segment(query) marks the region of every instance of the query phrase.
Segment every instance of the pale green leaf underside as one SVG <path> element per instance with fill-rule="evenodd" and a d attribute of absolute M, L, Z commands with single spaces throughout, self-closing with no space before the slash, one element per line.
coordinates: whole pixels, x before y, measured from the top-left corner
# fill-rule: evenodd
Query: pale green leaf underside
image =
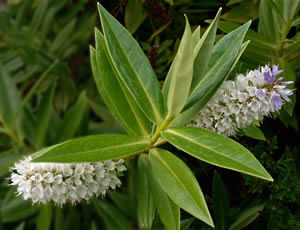
<path fill-rule="evenodd" d="M 150 137 L 129 136 L 125 135 L 109 134 L 111 135 L 102 135 L 88 136 L 80 138 L 73 139 L 51 147 L 44 149 L 39 152 L 35 154 L 33 162 L 92 162 L 108 160 L 119 158 L 127 157 L 137 152 L 142 151 L 145 147 L 149 145 Z"/>
<path fill-rule="evenodd" d="M 218 25 L 218 23 L 222 8 L 220 8 L 217 13 L 214 20 L 213 21 L 199 41 L 193 51 L 194 61 L 193 79 L 192 81 L 191 88 L 194 89 L 197 85 L 201 79 L 203 77 L 208 65 L 214 45 L 215 41 L 216 32 Z"/>
<path fill-rule="evenodd" d="M 211 226 L 214 226 L 202 192 L 200 187 L 195 177 L 191 171 L 184 162 L 171 153 L 165 150 L 159 149 L 150 149 L 150 158 L 152 167 L 155 175 L 160 185 L 163 189 L 174 202 L 180 207 L 194 216 Z"/>
<path fill-rule="evenodd" d="M 273 181 L 272 177 L 268 173 L 254 156 L 244 147 L 231 139 L 213 132 L 199 128 L 189 127 L 183 127 L 181 128 L 171 128 L 163 132 L 162 131 L 162 136 L 167 140 L 178 148 L 199 159 L 208 163 L 221 167 L 241 172 L 249 175 L 258 177 L 269 181 Z"/>
<path fill-rule="evenodd" d="M 176 55 L 168 74 L 165 83 L 163 90 L 163 94 L 166 100 L 168 109 L 168 117 L 173 117 L 180 113 L 185 104 L 188 97 L 190 91 L 190 87 L 193 75 L 193 55 L 191 55 L 193 52 L 193 45 L 192 34 L 190 26 L 187 17 L 186 19 L 186 27 Z"/>
<path fill-rule="evenodd" d="M 172 123 L 172 127 L 183 125 L 191 120 L 194 115 L 201 110 L 221 85 L 225 79 L 237 56 L 242 46 L 242 42 L 246 32 L 250 25 L 250 21 L 244 25 L 227 35 L 219 41 L 215 46 L 212 53 L 208 66 L 208 70 L 206 74 L 201 79 L 189 97 L 187 103 L 184 108 L 182 112 Z"/>

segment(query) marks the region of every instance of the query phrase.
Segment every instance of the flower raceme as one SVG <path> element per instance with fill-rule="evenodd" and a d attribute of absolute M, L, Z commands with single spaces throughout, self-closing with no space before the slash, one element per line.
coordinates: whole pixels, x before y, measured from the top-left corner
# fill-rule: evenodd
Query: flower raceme
<path fill-rule="evenodd" d="M 238 75 L 235 81 L 229 80 L 224 82 L 224 85 L 218 90 L 216 94 L 202 110 L 197 114 L 189 125 L 192 126 L 204 128 L 226 136 L 232 136 L 236 134 L 239 129 L 243 129 L 252 124 L 254 120 L 261 121 L 263 120 L 264 116 L 270 116 L 271 112 L 275 112 L 281 109 L 284 100 L 290 102 L 289 96 L 293 95 L 293 90 L 285 88 L 286 86 L 294 82 L 288 81 L 284 82 L 282 76 L 276 80 L 276 76 L 282 72 L 275 64 L 271 69 L 268 65 L 249 72 L 245 75 L 241 74 Z"/>
<path fill-rule="evenodd" d="M 118 175 L 122 172 L 126 170 L 123 159 L 117 161 L 107 160 L 107 161 L 92 163 L 69 163 L 65 164 L 59 163 L 31 163 L 32 157 L 28 157 L 23 160 L 15 164 L 14 171 L 11 175 L 11 185 L 17 185 L 17 191 L 18 195 L 22 194 L 25 200 L 32 199 L 32 203 L 46 203 L 52 201 L 56 204 L 62 205 L 69 201 L 73 204 L 79 203 L 81 200 L 85 200 L 89 201 L 92 197 L 105 196 L 108 189 L 114 189 L 120 186 L 122 182 L 118 179 Z"/>

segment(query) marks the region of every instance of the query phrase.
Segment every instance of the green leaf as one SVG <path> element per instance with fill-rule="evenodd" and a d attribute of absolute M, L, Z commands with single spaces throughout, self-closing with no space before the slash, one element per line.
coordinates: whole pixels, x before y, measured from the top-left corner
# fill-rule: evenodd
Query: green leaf
<path fill-rule="evenodd" d="M 217 13 L 214 20 L 213 21 L 199 41 L 196 46 L 193 52 L 194 60 L 193 78 L 191 88 L 194 89 L 197 85 L 203 76 L 207 68 L 213 49 L 215 40 L 216 32 L 216 31 L 218 27 L 219 18 L 222 10 L 222 8 L 220 8 Z"/>
<path fill-rule="evenodd" d="M 44 0 L 46 1 L 41 1 L 36 9 L 31 22 L 31 27 L 34 33 L 35 32 L 36 32 L 40 26 L 43 21 L 43 19 L 46 13 L 49 8 L 49 0 Z"/>
<path fill-rule="evenodd" d="M 153 70 L 147 58 L 138 44 L 128 31 L 112 16 L 98 3 L 98 7 L 101 19 L 106 44 L 113 63 L 121 79 L 145 114 L 152 122 L 159 123 L 163 120 L 165 112 L 164 111 L 164 103 L 160 87 Z"/>
<path fill-rule="evenodd" d="M 287 86 L 287 88 L 291 89 L 295 89 L 294 88 L 296 81 L 296 76 L 295 72 L 293 68 L 287 60 L 283 58 L 281 58 L 280 61 L 280 66 L 283 70 L 282 76 L 284 79 L 284 81 L 291 81 L 295 82 Z M 285 102 L 285 103 L 283 106 L 283 107 L 289 115 L 290 116 L 292 116 L 296 102 L 296 96 L 294 91 L 294 93 L 291 97 L 290 95 L 291 102 Z"/>
<path fill-rule="evenodd" d="M 150 149 L 150 158 L 153 171 L 160 185 L 163 189 L 168 195 L 178 206 L 209 225 L 213 227 L 213 223 L 203 195 L 200 187 L 195 177 L 191 171 L 185 163 L 177 157 L 171 153 L 165 150 L 159 149 Z"/>
<path fill-rule="evenodd" d="M 229 204 L 229 198 L 227 190 L 219 174 L 215 171 L 214 173 L 213 186 L 213 192 L 212 196 L 213 200 L 214 218 L 215 219 L 216 227 L 219 230 L 227 230 L 228 228 L 228 224 Z"/>
<path fill-rule="evenodd" d="M 65 228 L 65 224 L 64 217 L 63 208 L 58 206 L 56 206 L 55 211 L 55 212 L 54 229 L 57 230 L 64 230 Z"/>
<path fill-rule="evenodd" d="M 239 230 L 244 228 L 254 221 L 261 213 L 263 211 L 264 207 L 264 205 L 260 205 L 248 209 L 244 211 L 238 219 L 230 226 L 229 230 Z"/>
<path fill-rule="evenodd" d="M 4 68 L 4 67 L 0 62 L 0 120 L 3 124 L 4 123 L 10 127 L 14 127 L 14 124 L 11 123 L 14 122 L 14 116 L 20 104 L 20 96 L 15 83 L 12 78 L 9 74 Z"/>
<path fill-rule="evenodd" d="M 208 163 L 221 167 L 233 170 L 261 178 L 269 181 L 273 181 L 272 177 L 268 173 L 254 156 L 244 147 L 231 139 L 213 132 L 204 129 L 191 127 L 184 127 L 180 128 L 171 128 L 161 133 L 163 137 L 178 148 L 199 159 Z"/>
<path fill-rule="evenodd" d="M 258 127 L 254 125 L 252 125 L 248 127 L 243 130 L 246 136 L 259 140 L 267 141 L 266 140 L 266 139 L 263 132 Z"/>
<path fill-rule="evenodd" d="M 112 200 L 117 206 L 119 209 L 129 216 L 133 218 L 136 218 L 136 210 L 135 203 L 133 203 L 129 195 L 125 193 L 119 192 L 113 191 L 115 192 L 109 192 L 109 195 Z M 129 167 L 128 168 L 129 170 Z"/>
<path fill-rule="evenodd" d="M 125 217 L 123 213 L 113 205 L 108 203 L 108 202 L 102 200 L 98 200 L 94 199 L 92 202 L 96 210 L 96 213 L 101 217 L 105 224 L 107 230 L 117 230 L 115 229 L 122 230 L 131 230 L 129 220 Z"/>
<path fill-rule="evenodd" d="M 95 82 L 96 82 L 98 89 L 103 99 L 114 116 L 121 124 L 128 133 L 132 135 L 149 135 L 151 132 L 151 124 L 150 122 L 141 110 L 132 96 L 124 84 L 120 79 L 116 70 L 112 63 L 106 47 L 104 39 L 102 34 L 96 30 L 96 53 L 91 48 L 91 59 Z M 99 60 L 94 63 L 96 58 L 96 60 Z"/>
<path fill-rule="evenodd" d="M 236 65 L 239 61 L 245 50 L 250 42 L 251 41 L 247 41 L 243 43 L 239 51 L 237 56 L 232 65 L 230 69 L 226 75 L 225 80 L 229 78 Z"/>
<path fill-rule="evenodd" d="M 46 230 L 50 229 L 51 225 L 53 210 L 53 206 L 49 203 L 50 204 L 43 205 L 40 209 L 39 216 L 37 217 L 36 224 L 37 225 L 36 230 Z"/>
<path fill-rule="evenodd" d="M 20 152 L 20 151 L 16 149 L 13 149 L 3 152 L 0 153 L 0 176 L 2 176 L 8 173 L 9 173 L 9 168 L 13 166 L 15 162 L 16 162 L 22 158 L 23 156 Z"/>
<path fill-rule="evenodd" d="M 57 53 L 58 52 L 62 53 L 62 51 L 61 49 L 67 41 L 71 38 L 72 38 L 72 33 L 75 27 L 76 21 L 74 18 L 73 20 L 69 21 L 68 24 L 61 29 L 59 34 L 58 34 L 53 42 L 50 47 L 50 51 L 53 53 Z"/>
<path fill-rule="evenodd" d="M 44 144 L 44 142 L 47 130 L 51 116 L 52 109 L 52 105 L 56 86 L 55 82 L 42 96 L 39 106 L 37 114 L 36 126 L 35 127 L 36 139 L 36 143 L 35 145 L 37 149 L 40 149 Z"/>
<path fill-rule="evenodd" d="M 280 18 L 280 13 L 278 16 L 278 13 L 274 10 L 270 6 L 268 2 L 272 2 L 273 1 L 266 0 L 262 0 L 260 1 L 259 10 L 259 17 L 258 32 L 268 39 L 268 40 L 276 42 L 279 42 L 281 38 L 282 28 L 282 24 Z"/>
<path fill-rule="evenodd" d="M 195 48 L 199 41 L 201 37 L 200 30 L 201 29 L 199 25 L 193 32 L 192 35 L 193 43 L 193 47 Z"/>
<path fill-rule="evenodd" d="M 263 48 L 264 48 L 270 53 L 276 49 L 276 45 L 272 42 L 267 39 L 263 36 L 255 31 L 251 29 L 249 29 L 246 34 L 245 36 L 245 40 L 251 40 L 251 43 L 258 47 Z M 218 28 L 224 32 L 227 33 L 229 33 L 236 29 L 240 27 L 240 25 L 232 22 L 223 21 L 219 21 Z"/>
<path fill-rule="evenodd" d="M 10 222 L 19 221 L 35 214 L 39 209 L 37 206 L 32 206 L 32 201 L 28 200 L 23 200 L 25 199 L 21 196 L 16 196 L 16 190 L 15 188 L 11 188 L 3 201 L 1 209 L 1 217 L 3 222 Z"/>
<path fill-rule="evenodd" d="M 88 136 L 74 139 L 49 147 L 42 150 L 36 153 L 33 158 L 34 158 L 33 162 L 91 162 L 109 160 L 119 158 L 127 157 L 133 154 L 141 151 L 149 145 L 150 139 L 149 137 L 140 137 L 134 136 L 107 134 L 109 135 L 102 135 Z"/>
<path fill-rule="evenodd" d="M 250 25 L 250 21 L 239 28 L 228 34 L 218 41 L 213 50 L 208 66 L 208 70 L 204 77 L 200 81 L 193 91 L 188 99 L 188 101 L 181 114 L 172 122 L 172 126 L 177 126 L 182 125 L 189 121 L 196 113 L 200 111 L 214 94 L 223 82 L 234 62 L 239 53 L 240 49 L 242 46 L 242 42 L 246 32 Z"/>
<path fill-rule="evenodd" d="M 156 208 L 162 222 L 165 226 L 167 230 L 180 230 L 180 209 L 168 196 L 164 191 L 158 182 L 153 173 L 154 172 L 151 172 L 150 177 L 150 181 L 151 189 L 155 205 Z"/>
<path fill-rule="evenodd" d="M 165 98 L 168 109 L 168 117 L 173 117 L 180 113 L 185 104 L 188 97 L 190 91 L 190 87 L 193 75 L 193 56 L 191 55 L 193 51 L 192 33 L 187 17 L 186 18 L 186 25 L 185 30 L 176 55 L 171 67 L 168 73 L 163 89 L 163 94 Z"/>
<path fill-rule="evenodd" d="M 139 156 L 138 163 L 138 170 L 137 191 L 137 209 L 139 225 L 143 229 L 151 230 L 155 214 L 155 209 L 152 192 L 150 188 L 150 177 L 151 169 L 148 163 L 147 155 L 143 154 Z"/>
<path fill-rule="evenodd" d="M 73 105 L 70 109 L 65 115 L 64 120 L 63 118 L 62 124 L 58 133 L 58 141 L 64 141 L 73 138 L 80 125 L 81 122 L 84 115 L 85 110 L 88 109 L 86 95 L 85 97 L 85 92 L 82 92 L 79 97 L 75 105 Z"/>
<path fill-rule="evenodd" d="M 128 0 L 125 10 L 125 25 L 128 30 L 131 34 L 135 33 L 135 32 L 145 19 L 147 14 L 144 11 L 142 0 Z"/>

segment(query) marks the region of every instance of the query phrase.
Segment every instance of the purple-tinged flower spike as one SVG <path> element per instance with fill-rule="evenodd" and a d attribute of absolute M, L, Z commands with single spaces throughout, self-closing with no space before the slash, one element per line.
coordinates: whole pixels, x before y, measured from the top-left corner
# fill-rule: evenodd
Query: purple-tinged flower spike
<path fill-rule="evenodd" d="M 256 97 L 261 100 L 263 100 L 265 98 L 267 91 L 266 89 L 257 89 L 256 93 Z"/>
<path fill-rule="evenodd" d="M 290 81 L 284 82 L 282 77 L 275 81 L 275 77 L 282 72 L 275 64 L 272 69 L 267 65 L 265 66 L 253 71 L 249 71 L 246 75 L 240 74 L 237 76 L 235 81 L 225 81 L 223 86 L 218 91 L 208 104 L 196 115 L 189 125 L 210 130 L 226 136 L 232 136 L 236 134 L 239 129 L 243 129 L 252 124 L 254 120 L 262 121 L 265 116 L 269 116 L 271 112 L 275 112 L 281 109 L 284 100 L 290 102 L 289 96 L 292 96 L 294 90 L 285 88 L 286 86 L 293 83 Z"/>
<path fill-rule="evenodd" d="M 268 68 L 264 68 L 268 71 L 264 72 L 264 81 L 267 83 L 272 84 L 274 81 L 276 76 L 283 72 L 283 70 L 278 70 L 278 67 L 275 65 L 273 65 L 272 69 Z"/>
<path fill-rule="evenodd" d="M 270 72 L 265 72 L 264 75 L 264 81 L 270 84 L 272 84 L 273 83 L 275 79 L 275 75 L 271 74 L 273 73 L 270 74 Z"/>
<path fill-rule="evenodd" d="M 284 71 L 282 70 L 278 70 L 278 66 L 274 65 L 273 66 L 272 71 L 272 75 L 274 75 L 274 77 L 275 77 Z"/>
<path fill-rule="evenodd" d="M 271 97 L 270 101 L 274 107 L 275 110 L 277 110 L 281 108 L 283 104 L 282 100 L 279 94 L 277 93 L 273 93 Z"/>

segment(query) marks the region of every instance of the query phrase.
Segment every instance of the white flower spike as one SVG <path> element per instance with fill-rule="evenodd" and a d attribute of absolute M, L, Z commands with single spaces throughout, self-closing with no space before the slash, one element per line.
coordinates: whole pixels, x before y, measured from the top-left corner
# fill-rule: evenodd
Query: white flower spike
<path fill-rule="evenodd" d="M 275 65 L 271 68 L 267 65 L 259 69 L 249 72 L 245 75 L 239 74 L 235 81 L 229 80 L 224 82 L 224 85 L 219 89 L 215 95 L 209 102 L 194 118 L 189 125 L 207 129 L 226 136 L 234 136 L 239 129 L 243 129 L 252 124 L 254 120 L 261 121 L 263 120 L 264 116 L 269 116 L 272 112 L 279 111 L 284 103 L 283 100 L 290 102 L 288 97 L 292 95 L 294 90 L 287 89 L 286 86 L 292 83 L 291 81 L 283 82 L 281 77 L 276 80 L 276 76 L 282 72 Z"/>
<path fill-rule="evenodd" d="M 91 163 L 69 163 L 65 164 L 59 163 L 31 163 L 32 157 L 28 157 L 23 160 L 15 164 L 14 171 L 11 175 L 11 185 L 17 185 L 17 191 L 18 195 L 23 195 L 25 200 L 32 199 L 32 203 L 46 203 L 52 201 L 58 205 L 62 205 L 68 202 L 75 204 L 83 200 L 89 201 L 92 197 L 105 196 L 107 189 L 114 189 L 120 186 L 121 182 L 118 177 L 120 173 L 126 170 L 123 160 L 114 161 L 110 160 L 101 162 Z"/>

